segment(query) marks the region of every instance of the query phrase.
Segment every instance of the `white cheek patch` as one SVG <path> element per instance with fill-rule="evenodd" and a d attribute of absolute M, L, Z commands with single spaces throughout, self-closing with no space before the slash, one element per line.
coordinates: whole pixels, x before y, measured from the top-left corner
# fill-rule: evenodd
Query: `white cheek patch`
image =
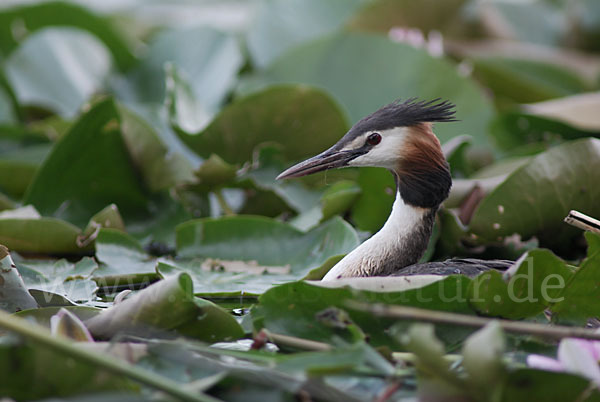
<path fill-rule="evenodd" d="M 406 128 L 402 127 L 379 132 L 383 138 L 380 143 L 372 148 L 369 152 L 356 158 L 349 162 L 348 166 L 361 166 L 382 167 L 390 169 L 394 169 L 397 163 L 406 138 Z M 367 134 L 361 137 L 362 142 L 360 146 L 364 143 Z"/>
<path fill-rule="evenodd" d="M 352 150 L 362 147 L 365 143 L 367 135 L 371 133 L 366 133 L 364 134 L 359 136 L 342 148 L 343 151 Z"/>

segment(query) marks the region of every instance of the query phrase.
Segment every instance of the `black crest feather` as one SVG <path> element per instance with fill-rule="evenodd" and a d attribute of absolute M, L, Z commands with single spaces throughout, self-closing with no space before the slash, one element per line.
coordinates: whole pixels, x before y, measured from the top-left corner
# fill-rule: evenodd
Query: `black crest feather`
<path fill-rule="evenodd" d="M 358 135 L 367 131 L 384 130 L 396 127 L 402 127 L 415 125 L 420 123 L 433 122 L 449 122 L 458 121 L 455 117 L 455 105 L 448 101 L 443 101 L 439 98 L 429 101 L 418 101 L 417 98 L 410 98 L 405 101 L 397 100 L 381 108 L 375 112 L 356 123 L 352 128 L 348 134 Z"/>

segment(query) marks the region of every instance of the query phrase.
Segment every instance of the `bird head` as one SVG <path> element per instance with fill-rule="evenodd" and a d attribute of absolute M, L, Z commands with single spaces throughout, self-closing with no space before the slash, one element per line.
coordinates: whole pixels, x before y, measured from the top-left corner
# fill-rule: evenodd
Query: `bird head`
<path fill-rule="evenodd" d="M 295 178 L 334 168 L 367 166 L 385 168 L 394 173 L 399 194 L 405 202 L 416 207 L 429 208 L 437 207 L 448 195 L 451 184 L 450 172 L 439 141 L 432 131 L 432 123 L 456 121 L 454 117 L 454 105 L 446 101 L 442 102 L 438 99 L 427 102 L 410 99 L 404 102 L 397 101 L 387 105 L 359 121 L 332 147 L 317 155 L 293 166 L 281 173 L 276 179 Z"/>

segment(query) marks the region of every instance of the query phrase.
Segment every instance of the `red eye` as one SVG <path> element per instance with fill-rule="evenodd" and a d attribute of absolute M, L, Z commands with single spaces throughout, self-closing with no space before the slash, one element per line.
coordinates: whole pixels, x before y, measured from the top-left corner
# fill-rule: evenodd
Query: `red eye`
<path fill-rule="evenodd" d="M 378 133 L 371 133 L 367 138 L 367 143 L 370 145 L 374 146 L 380 143 L 381 141 L 381 135 Z"/>

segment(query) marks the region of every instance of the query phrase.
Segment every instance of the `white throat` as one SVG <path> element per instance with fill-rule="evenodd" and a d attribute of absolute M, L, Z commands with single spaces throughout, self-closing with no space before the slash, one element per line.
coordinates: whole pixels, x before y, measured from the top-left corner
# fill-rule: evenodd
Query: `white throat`
<path fill-rule="evenodd" d="M 428 208 L 421 208 L 409 205 L 405 203 L 398 192 L 391 213 L 383 227 L 375 234 L 339 261 L 325 276 L 322 280 L 327 281 L 347 277 L 387 275 L 402 267 L 416 263 L 426 249 L 422 246 L 424 236 L 425 247 L 430 237 L 434 211 Z M 432 219 L 427 219 L 428 215 Z"/>

